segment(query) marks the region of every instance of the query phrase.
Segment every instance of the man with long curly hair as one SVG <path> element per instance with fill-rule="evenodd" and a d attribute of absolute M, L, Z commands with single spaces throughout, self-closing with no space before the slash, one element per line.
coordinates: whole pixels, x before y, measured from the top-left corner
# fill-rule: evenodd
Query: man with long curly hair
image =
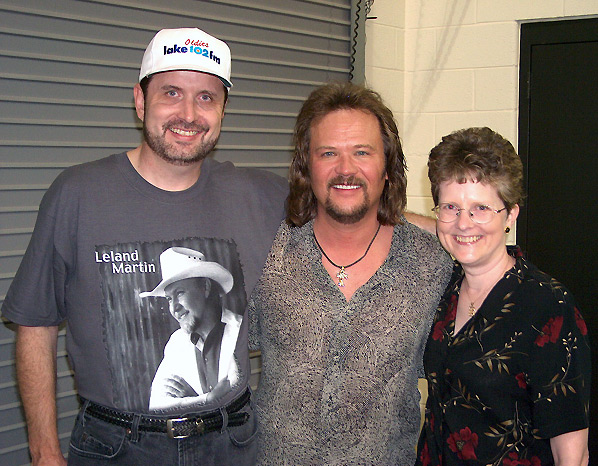
<path fill-rule="evenodd" d="M 375 91 L 350 83 L 331 83 L 315 89 L 303 105 L 296 122 L 294 136 L 295 150 L 290 170 L 290 190 L 286 221 L 279 229 L 263 273 L 249 305 L 252 342 L 262 350 L 263 370 L 256 401 L 259 422 L 258 463 L 270 465 L 413 464 L 420 419 L 417 379 L 422 365 L 422 353 L 435 309 L 450 275 L 451 261 L 434 236 L 407 222 L 403 214 L 406 202 L 405 160 L 393 115 Z"/>

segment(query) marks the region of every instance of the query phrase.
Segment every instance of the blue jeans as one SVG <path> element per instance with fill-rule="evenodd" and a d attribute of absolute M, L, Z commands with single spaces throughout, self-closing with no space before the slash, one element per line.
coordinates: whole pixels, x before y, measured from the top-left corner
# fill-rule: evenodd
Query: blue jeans
<path fill-rule="evenodd" d="M 242 426 L 228 426 L 219 431 L 212 432 L 181 439 L 171 439 L 164 433 L 147 432 L 124 428 L 98 419 L 85 413 L 85 403 L 79 413 L 71 437 L 68 459 L 68 465 L 83 466 L 99 465 L 188 466 L 254 466 L 256 454 L 256 422 L 253 410 L 249 403 L 239 411 L 248 412 L 250 416 L 248 421 Z"/>

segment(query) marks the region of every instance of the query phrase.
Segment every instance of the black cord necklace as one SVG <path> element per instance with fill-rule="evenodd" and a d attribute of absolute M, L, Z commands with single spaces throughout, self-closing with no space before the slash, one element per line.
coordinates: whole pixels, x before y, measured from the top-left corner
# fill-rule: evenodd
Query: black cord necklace
<path fill-rule="evenodd" d="M 358 259 L 350 264 L 342 266 L 335 263 L 329 258 L 318 241 L 314 231 L 313 236 L 316 244 L 323 255 L 333 266 L 340 269 L 336 275 L 338 279 L 338 287 L 344 287 L 345 285 L 344 280 L 349 278 L 345 270 L 350 267 L 356 264 L 366 257 L 369 251 L 381 228 L 381 224 L 379 223 L 378 227 L 364 254 Z"/>

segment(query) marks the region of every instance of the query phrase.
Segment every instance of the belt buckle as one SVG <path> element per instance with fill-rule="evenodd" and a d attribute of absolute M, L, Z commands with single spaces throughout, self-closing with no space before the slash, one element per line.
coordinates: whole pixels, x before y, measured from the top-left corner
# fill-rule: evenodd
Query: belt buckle
<path fill-rule="evenodd" d="M 166 429 L 168 437 L 172 439 L 176 439 L 185 438 L 189 437 L 195 433 L 202 434 L 205 428 L 203 420 L 199 418 L 193 421 L 188 418 L 175 418 L 173 419 L 167 419 L 166 424 L 167 424 Z M 175 427 L 176 427 L 173 423 L 183 422 L 190 421 L 195 423 L 196 432 L 191 432 L 187 434 L 181 435 L 175 435 Z"/>

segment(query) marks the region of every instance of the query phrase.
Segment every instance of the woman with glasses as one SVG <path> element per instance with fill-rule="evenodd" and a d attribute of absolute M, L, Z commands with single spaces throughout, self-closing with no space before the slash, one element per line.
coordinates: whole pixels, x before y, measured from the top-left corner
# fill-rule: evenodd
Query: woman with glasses
<path fill-rule="evenodd" d="M 424 355 L 428 392 L 425 421 L 418 447 L 418 465 L 489 465 L 502 466 L 587 465 L 590 380 L 590 351 L 585 322 L 566 288 L 524 259 L 517 247 L 506 247 L 506 237 L 517 217 L 522 199 L 522 164 L 512 145 L 500 135 L 487 128 L 468 128 L 448 135 L 431 151 L 428 166 L 437 220 L 437 234 L 443 246 L 455 259 L 453 276 L 439 305 Z"/>

